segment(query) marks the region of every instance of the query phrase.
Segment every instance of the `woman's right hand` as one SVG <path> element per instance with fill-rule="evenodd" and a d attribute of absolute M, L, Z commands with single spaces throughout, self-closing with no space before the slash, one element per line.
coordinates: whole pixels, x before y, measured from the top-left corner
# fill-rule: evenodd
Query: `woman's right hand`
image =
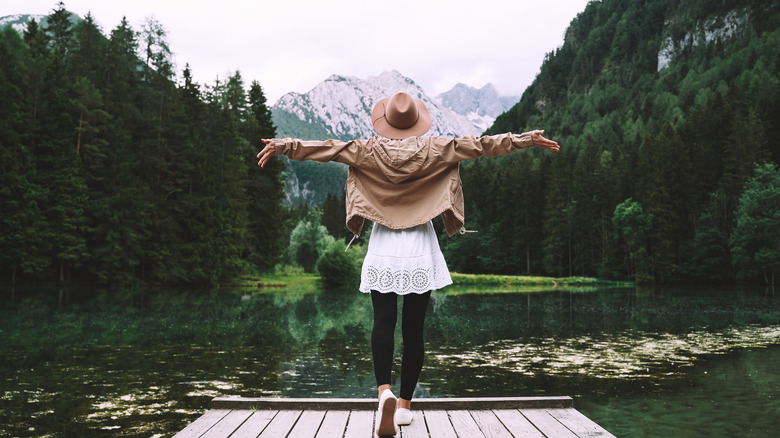
<path fill-rule="evenodd" d="M 257 158 L 259 158 L 258 165 L 262 167 L 268 162 L 275 152 L 275 148 L 274 143 L 272 139 L 262 139 L 261 141 L 266 144 L 265 148 L 260 152 L 258 153 Z"/>

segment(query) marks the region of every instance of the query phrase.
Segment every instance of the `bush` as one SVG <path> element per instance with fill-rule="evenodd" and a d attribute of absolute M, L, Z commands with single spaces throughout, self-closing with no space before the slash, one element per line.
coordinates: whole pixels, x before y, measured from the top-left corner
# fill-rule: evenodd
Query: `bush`
<path fill-rule="evenodd" d="M 304 271 L 308 273 L 314 272 L 315 264 L 318 259 L 318 255 L 317 250 L 311 242 L 307 241 L 303 241 L 298 246 L 296 252 L 296 262 L 303 267 Z"/>
<path fill-rule="evenodd" d="M 320 256 L 317 262 L 316 268 L 320 275 L 325 286 L 329 287 L 358 286 L 360 281 L 362 260 L 366 250 L 361 246 L 353 245 L 346 251 L 346 244 L 340 240 L 335 240 L 329 244 Z"/>

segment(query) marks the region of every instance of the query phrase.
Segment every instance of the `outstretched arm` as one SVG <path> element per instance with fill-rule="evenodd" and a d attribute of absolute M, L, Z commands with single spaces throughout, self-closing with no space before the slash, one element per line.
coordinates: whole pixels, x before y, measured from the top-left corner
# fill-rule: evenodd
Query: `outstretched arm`
<path fill-rule="evenodd" d="M 477 158 L 481 156 L 492 157 L 509 154 L 516 150 L 530 148 L 534 146 L 554 151 L 558 151 L 560 147 L 557 142 L 542 137 L 544 130 L 534 130 L 518 134 L 507 133 L 480 137 L 448 138 L 442 137 L 433 139 L 436 150 L 442 160 L 453 163 Z"/>
<path fill-rule="evenodd" d="M 339 140 L 314 141 L 289 139 L 261 139 L 266 146 L 257 156 L 259 160 L 258 164 L 262 167 L 275 155 L 285 155 L 291 159 L 299 161 L 310 160 L 324 162 L 335 161 L 350 165 L 355 165 L 363 158 L 366 140 L 353 140 L 346 142 Z"/>

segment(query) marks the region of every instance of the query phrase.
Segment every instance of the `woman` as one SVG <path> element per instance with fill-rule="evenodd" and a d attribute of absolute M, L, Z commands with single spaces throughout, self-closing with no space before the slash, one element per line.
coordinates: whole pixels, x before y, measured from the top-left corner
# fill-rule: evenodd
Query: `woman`
<path fill-rule="evenodd" d="M 449 237 L 464 231 L 464 205 L 458 162 L 483 156 L 494 157 L 534 146 L 559 151 L 558 144 L 541 136 L 544 131 L 533 131 L 517 135 L 509 133 L 493 136 L 460 138 L 432 137 L 421 138 L 431 127 L 431 116 L 424 104 L 406 93 L 397 93 L 378 102 L 372 112 L 372 124 L 379 136 L 346 142 L 336 140 L 318 141 L 263 139 L 266 146 L 257 156 L 261 167 L 273 156 L 283 154 L 295 160 L 337 161 L 349 165 L 346 189 L 347 228 L 357 237 L 360 233 L 365 219 L 375 221 L 362 269 L 360 291 L 371 294 L 374 313 L 372 336 L 372 351 L 379 398 L 376 432 L 378 436 L 396 435 L 398 425 L 408 425 L 412 422 L 411 401 L 422 367 L 424 354 L 423 327 L 431 292 L 452 283 L 431 220 L 440 214 Z M 403 345 L 400 398 L 396 399 L 390 388 L 395 328 L 397 317 L 397 298 L 403 295 L 402 320 Z"/>

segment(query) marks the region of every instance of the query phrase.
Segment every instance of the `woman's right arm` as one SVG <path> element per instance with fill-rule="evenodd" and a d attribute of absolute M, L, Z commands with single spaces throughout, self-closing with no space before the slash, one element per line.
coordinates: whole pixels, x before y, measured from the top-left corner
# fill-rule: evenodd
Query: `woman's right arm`
<path fill-rule="evenodd" d="M 307 141 L 296 139 L 261 139 L 266 146 L 257 156 L 259 160 L 258 164 L 262 167 L 275 155 L 285 155 L 291 159 L 299 161 L 309 160 L 325 162 L 335 161 L 350 165 L 357 165 L 364 154 L 364 150 L 367 140 L 354 140 L 347 142 L 337 140 L 315 141 Z"/>

